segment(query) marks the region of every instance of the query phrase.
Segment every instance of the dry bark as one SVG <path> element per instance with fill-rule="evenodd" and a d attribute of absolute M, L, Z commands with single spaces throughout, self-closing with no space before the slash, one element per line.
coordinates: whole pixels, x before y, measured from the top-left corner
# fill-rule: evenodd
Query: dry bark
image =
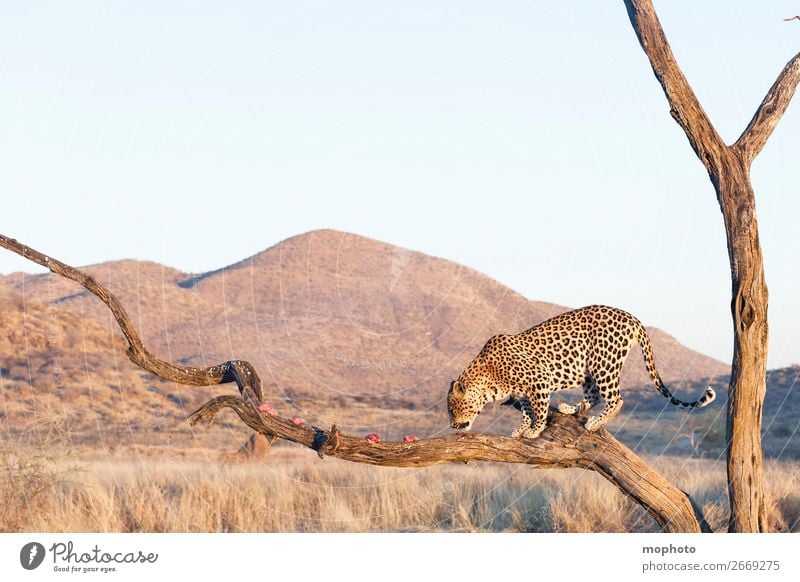
<path fill-rule="evenodd" d="M 235 382 L 243 396 L 260 402 L 263 398 L 260 378 L 255 369 L 249 362 L 241 360 L 231 360 L 219 365 L 204 368 L 180 366 L 164 361 L 150 353 L 144 346 L 138 333 L 132 324 L 123 306 L 111 292 L 88 275 L 0 233 L 0 246 L 18 254 L 58 274 L 76 282 L 102 300 L 111 311 L 129 346 L 126 354 L 133 363 L 150 372 L 164 379 L 187 385 L 204 386 Z"/>
<path fill-rule="evenodd" d="M 382 466 L 403 467 L 422 467 L 446 463 L 468 463 L 474 461 L 517 463 L 549 468 L 582 468 L 597 472 L 645 509 L 666 532 L 709 532 L 710 528 L 687 494 L 675 487 L 604 429 L 594 432 L 587 431 L 574 416 L 561 414 L 554 409 L 550 412 L 548 428 L 536 439 L 523 439 L 474 433 L 459 433 L 411 442 L 384 442 L 373 444 L 363 438 L 345 436 L 334 425 L 328 430 L 295 424 L 288 419 L 260 413 L 254 405 L 234 396 L 220 396 L 206 403 L 189 417 L 192 425 L 202 422 L 211 422 L 219 412 L 226 408 L 232 409 L 247 426 L 260 433 L 273 435 L 313 448 L 321 457 L 327 455 L 350 461 Z"/>
<path fill-rule="evenodd" d="M 734 331 L 734 349 L 728 401 L 727 435 L 727 472 L 731 510 L 729 532 L 764 532 L 768 530 L 766 505 L 764 499 L 761 430 L 762 409 L 766 390 L 766 367 L 768 343 L 767 305 L 768 295 L 756 217 L 754 192 L 750 179 L 750 165 L 760 152 L 788 106 L 800 79 L 800 53 L 790 60 L 766 95 L 750 123 L 734 145 L 726 145 L 713 126 L 677 63 L 650 0 L 624 0 L 632 25 L 669 102 L 671 115 L 684 131 L 693 149 L 707 170 L 717 194 L 726 231 L 732 282 L 731 307 Z"/>
<path fill-rule="evenodd" d="M 181 384 L 204 385 L 235 381 L 243 397 L 219 396 L 209 401 L 189 417 L 190 423 L 209 422 L 224 408 L 231 408 L 248 427 L 269 438 L 279 437 L 313 448 L 321 456 L 328 455 L 355 462 L 394 467 L 418 467 L 444 463 L 467 463 L 473 461 L 523 463 L 539 467 L 561 468 L 574 467 L 595 471 L 612 483 L 624 494 L 642 506 L 666 532 L 706 532 L 710 530 L 701 513 L 687 494 L 674 486 L 603 429 L 596 432 L 587 432 L 575 417 L 552 411 L 548 427 L 538 438 L 530 440 L 480 434 L 456 434 L 406 443 L 370 443 L 364 439 L 345 436 L 333 426 L 327 431 L 314 427 L 297 425 L 288 419 L 262 414 L 256 407 L 261 398 L 260 381 L 255 370 L 248 362 L 237 361 L 207 368 L 187 368 L 164 362 L 147 352 L 121 304 L 110 291 L 82 272 L 0 234 L 0 245 L 78 283 L 101 299 L 111 309 L 129 345 L 128 355 L 132 362 L 150 372 Z M 245 372 L 221 372 L 232 369 Z"/>

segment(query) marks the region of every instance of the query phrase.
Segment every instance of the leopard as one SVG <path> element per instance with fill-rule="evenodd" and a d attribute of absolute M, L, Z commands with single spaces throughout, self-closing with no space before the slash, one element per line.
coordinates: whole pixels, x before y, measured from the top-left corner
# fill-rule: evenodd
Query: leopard
<path fill-rule="evenodd" d="M 603 305 L 592 305 L 563 313 L 518 334 L 499 334 L 491 337 L 473 360 L 450 385 L 447 397 L 447 403 L 450 426 L 457 430 L 470 430 L 476 418 L 487 403 L 505 399 L 522 413 L 522 424 L 510 434 L 515 438 L 536 439 L 546 427 L 551 396 L 555 392 L 582 387 L 583 397 L 576 405 L 561 402 L 557 408 L 559 412 L 581 418 L 601 401 L 603 405 L 600 413 L 585 419 L 584 426 L 588 431 L 598 431 L 617 415 L 624 403 L 620 395 L 620 378 L 622 367 L 632 347 L 639 344 L 650 379 L 660 393 L 673 405 L 685 409 L 703 408 L 717 397 L 710 385 L 699 399 L 689 402 L 677 399 L 665 385 L 657 370 L 650 338 L 645 328 L 637 318 L 624 310 Z"/>

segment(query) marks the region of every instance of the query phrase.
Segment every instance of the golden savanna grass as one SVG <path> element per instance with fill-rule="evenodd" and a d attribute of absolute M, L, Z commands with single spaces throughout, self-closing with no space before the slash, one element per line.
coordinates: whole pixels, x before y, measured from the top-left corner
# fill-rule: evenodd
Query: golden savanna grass
<path fill-rule="evenodd" d="M 266 462 L 233 463 L 215 458 L 165 459 L 154 456 L 72 460 L 7 452 L 2 455 L 4 476 L 0 481 L 0 527 L 3 531 L 106 532 L 336 532 L 459 531 L 596 532 L 659 531 L 654 522 L 644 511 L 596 474 L 580 470 L 540 470 L 525 466 L 482 464 L 440 466 L 422 469 L 391 469 L 349 463 L 330 458 L 320 461 L 312 452 L 289 446 L 275 448 Z M 716 532 L 725 529 L 727 508 L 724 462 L 698 459 L 653 458 L 647 460 L 697 501 Z M 800 493 L 796 489 L 800 468 L 795 462 L 769 462 L 766 473 L 773 530 L 800 531 Z"/>

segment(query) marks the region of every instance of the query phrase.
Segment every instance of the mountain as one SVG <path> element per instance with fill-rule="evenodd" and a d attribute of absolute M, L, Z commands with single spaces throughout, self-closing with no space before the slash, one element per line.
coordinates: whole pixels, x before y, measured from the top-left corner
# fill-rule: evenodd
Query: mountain
<path fill-rule="evenodd" d="M 419 421 L 446 429 L 444 398 L 450 381 L 474 357 L 491 334 L 519 332 L 569 308 L 529 300 L 487 276 L 455 263 L 352 234 L 323 229 L 293 237 L 249 258 L 219 270 L 191 275 L 155 263 L 127 260 L 110 262 L 83 268 L 119 296 L 149 349 L 163 358 L 191 365 L 210 365 L 234 358 L 250 360 L 261 373 L 267 395 L 285 415 L 299 414 L 323 426 L 332 422 L 357 429 L 379 419 L 389 432 Z M 158 426 L 177 427 L 189 409 L 212 395 L 232 390 L 228 387 L 197 388 L 176 386 L 150 377 L 128 361 L 116 325 L 101 302 L 75 284 L 57 276 L 15 273 L 1 278 L 0 350 L 4 393 L 23 398 L 4 412 L 10 427 L 37 403 L 68 411 L 70 406 L 92 407 L 96 424 L 136 431 Z M 649 328 L 660 372 L 668 384 L 681 385 L 728 372 L 727 365 L 686 348 L 665 332 Z M 650 383 L 637 348 L 623 369 L 623 388 L 634 391 Z M 82 421 L 82 430 L 97 431 L 88 420 Z"/>

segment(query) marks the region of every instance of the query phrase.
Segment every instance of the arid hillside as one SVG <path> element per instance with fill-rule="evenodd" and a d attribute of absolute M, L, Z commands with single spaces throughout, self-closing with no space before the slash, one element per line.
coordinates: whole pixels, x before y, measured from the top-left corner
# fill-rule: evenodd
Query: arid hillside
<path fill-rule="evenodd" d="M 355 235 L 326 230 L 293 237 L 243 261 L 209 273 L 190 275 L 153 263 L 129 260 L 109 262 L 84 268 L 120 297 L 151 350 L 165 359 L 204 366 L 234 358 L 249 359 L 260 370 L 269 399 L 284 415 L 299 415 L 323 426 L 335 422 L 354 432 L 378 425 L 388 434 L 407 432 L 410 427 L 447 431 L 444 398 L 449 383 L 494 333 L 520 331 L 569 308 L 527 299 L 486 276 L 464 266 Z M 57 276 L 13 274 L 0 278 L 0 349 L 3 395 L 3 428 L 13 435 L 22 430 L 41 430 L 42 424 L 65 424 L 85 442 L 147 441 L 159 434 L 190 434 L 182 419 L 195 405 L 227 388 L 188 388 L 161 381 L 137 369 L 124 355 L 124 343 L 104 304 L 75 284 Z M 659 368 L 664 378 L 676 387 L 727 372 L 727 365 L 687 349 L 662 330 L 650 329 Z M 623 384 L 630 393 L 649 383 L 639 352 L 635 350 L 623 370 Z M 653 390 L 646 397 L 661 399 Z"/>

